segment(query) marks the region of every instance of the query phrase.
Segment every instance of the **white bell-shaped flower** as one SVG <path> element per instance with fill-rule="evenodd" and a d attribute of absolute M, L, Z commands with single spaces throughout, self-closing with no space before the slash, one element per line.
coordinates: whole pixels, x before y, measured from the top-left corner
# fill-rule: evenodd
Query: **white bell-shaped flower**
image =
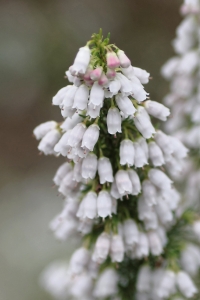
<path fill-rule="evenodd" d="M 120 164 L 123 165 L 133 166 L 134 164 L 134 156 L 135 152 L 133 142 L 127 138 L 120 143 Z"/>
<path fill-rule="evenodd" d="M 176 292 L 175 283 L 176 285 L 176 276 L 174 272 L 170 270 L 166 270 L 161 278 L 161 279 L 157 288 L 157 294 L 161 299 L 165 298 L 164 299 L 170 298 L 169 297 Z"/>
<path fill-rule="evenodd" d="M 134 163 L 136 168 L 140 168 L 149 163 L 148 162 L 148 161 L 145 153 L 142 147 L 139 143 L 135 142 L 133 143 L 135 151 L 135 156 Z"/>
<path fill-rule="evenodd" d="M 80 248 L 78 248 L 73 254 L 70 260 L 70 266 L 69 264 L 72 273 L 74 274 L 78 274 L 83 272 L 86 268 L 89 262 L 90 258 L 90 254 L 88 250 L 86 248 L 82 247 Z"/>
<path fill-rule="evenodd" d="M 140 145 L 144 152 L 146 156 L 147 161 L 149 158 L 149 151 L 147 142 L 145 138 L 141 137 L 136 141 L 140 144 Z"/>
<path fill-rule="evenodd" d="M 124 251 L 125 253 L 123 240 L 121 236 L 122 235 L 113 235 L 111 241 L 110 254 L 112 262 L 122 262 L 124 257 Z"/>
<path fill-rule="evenodd" d="M 122 96 L 122 94 L 118 94 L 115 99 L 117 104 L 117 105 L 122 112 L 124 113 L 126 119 L 128 116 L 132 116 L 135 112 L 136 110 L 134 106 L 133 105 L 132 101 L 126 96 Z"/>
<path fill-rule="evenodd" d="M 116 134 L 118 132 L 122 133 L 121 128 L 121 121 L 122 123 L 121 116 L 119 111 L 116 107 L 112 107 L 108 110 L 107 119 L 107 124 L 108 132 L 111 134 Z"/>
<path fill-rule="evenodd" d="M 82 142 L 81 142 L 76 146 L 75 150 L 75 154 L 80 158 L 84 158 L 88 155 L 89 151 L 90 150 L 86 148 L 82 148 L 81 146 Z"/>
<path fill-rule="evenodd" d="M 166 163 L 165 162 L 162 151 L 158 145 L 154 142 L 153 141 L 148 144 L 149 150 L 149 156 L 152 163 L 155 167 L 160 166 L 161 166 Z"/>
<path fill-rule="evenodd" d="M 74 147 L 78 146 L 78 145 L 82 140 L 84 134 L 86 130 L 86 128 L 85 124 L 81 123 L 78 123 L 71 131 L 68 142 L 69 146 Z"/>
<path fill-rule="evenodd" d="M 151 182 L 157 187 L 161 189 L 170 189 L 171 187 L 172 182 L 167 175 L 160 170 L 158 169 L 152 169 L 148 172 L 148 176 Z"/>
<path fill-rule="evenodd" d="M 50 121 L 43 123 L 37 126 L 33 131 L 33 133 L 36 139 L 39 140 L 43 138 L 47 133 L 56 128 L 58 124 L 56 123 L 58 122 L 53 121 Z"/>
<path fill-rule="evenodd" d="M 123 170 L 120 170 L 116 173 L 115 178 L 117 187 L 119 194 L 123 196 L 124 195 L 131 194 L 132 192 L 132 184 L 129 177 L 128 172 Z"/>
<path fill-rule="evenodd" d="M 151 137 L 153 136 L 151 135 L 155 133 L 155 130 L 152 124 L 149 116 L 147 112 L 144 107 L 138 106 L 137 112 L 136 113 L 134 117 L 134 122 L 136 127 L 143 136 L 143 137 L 147 139 Z"/>
<path fill-rule="evenodd" d="M 134 75 L 139 79 L 142 84 L 145 84 L 149 82 L 150 72 L 149 74 L 146 70 L 140 69 L 142 68 L 133 67 Z"/>
<path fill-rule="evenodd" d="M 102 104 L 98 105 L 95 105 L 91 103 L 89 104 L 88 105 L 87 111 L 86 115 L 91 117 L 92 118 L 96 118 L 100 115 L 100 111 L 102 107 Z"/>
<path fill-rule="evenodd" d="M 84 46 L 86 47 L 81 47 L 78 52 L 76 56 L 72 67 L 70 71 L 72 75 L 86 74 L 85 73 L 86 71 L 90 61 L 90 50 L 88 46 Z"/>
<path fill-rule="evenodd" d="M 170 115 L 170 110 L 162 104 L 155 101 L 147 100 L 149 101 L 145 101 L 145 107 L 148 113 L 154 117 L 163 121 L 166 121 L 168 116 Z"/>
<path fill-rule="evenodd" d="M 199 241 L 200 239 L 200 220 L 198 220 L 194 222 L 192 227 L 193 231 L 195 234 L 195 235 L 198 239 Z"/>
<path fill-rule="evenodd" d="M 134 195 L 138 195 L 141 191 L 141 186 L 140 179 L 138 175 L 134 170 L 130 169 L 129 168 L 128 173 L 129 177 L 132 184 L 132 193 L 130 194 Z"/>
<path fill-rule="evenodd" d="M 90 219 L 94 219 L 96 217 L 97 213 L 97 194 L 94 192 L 89 192 L 84 198 L 82 201 L 83 201 L 83 215 L 84 219 L 86 217 Z"/>
<path fill-rule="evenodd" d="M 85 218 L 84 219 L 80 219 L 78 224 L 77 231 L 81 233 L 82 235 L 86 235 L 90 233 L 91 233 L 94 223 L 94 220 L 93 219 Z"/>
<path fill-rule="evenodd" d="M 69 152 L 70 154 L 71 148 L 68 143 L 71 132 L 71 130 L 69 130 L 63 134 L 61 138 L 55 146 L 54 149 L 54 151 L 64 156 L 68 156 Z"/>
<path fill-rule="evenodd" d="M 158 235 L 155 231 L 152 231 L 148 232 L 148 238 L 149 242 L 150 250 L 152 254 L 152 255 L 157 256 L 161 254 L 163 250 L 162 244 L 160 239 Z"/>
<path fill-rule="evenodd" d="M 123 50 L 119 50 L 117 51 L 117 55 L 118 57 L 120 62 L 120 66 L 123 68 L 127 68 L 131 65 L 131 61 L 130 60 L 126 55 Z"/>
<path fill-rule="evenodd" d="M 73 180 L 75 180 L 76 182 L 80 182 L 84 179 L 83 178 L 81 174 L 82 166 L 82 161 L 77 162 L 79 163 L 75 163 L 73 171 Z"/>
<path fill-rule="evenodd" d="M 123 234 L 126 245 L 131 246 L 136 245 L 138 241 L 138 237 L 139 233 L 138 232 L 138 228 L 134 220 L 130 219 L 128 219 L 124 221 L 123 226 Z"/>
<path fill-rule="evenodd" d="M 154 230 L 158 228 L 158 219 L 157 215 L 153 209 L 152 209 L 149 214 L 149 218 L 144 219 L 144 226 L 147 232 L 149 230 Z"/>
<path fill-rule="evenodd" d="M 148 180 L 144 180 L 142 183 L 142 185 L 143 197 L 146 204 L 150 206 L 155 205 L 157 202 L 157 194 L 156 187 Z"/>
<path fill-rule="evenodd" d="M 96 175 L 97 167 L 97 156 L 95 154 L 91 153 L 87 155 L 87 157 L 83 159 L 82 166 L 82 171 L 81 173 L 83 178 L 88 179 L 94 179 Z"/>
<path fill-rule="evenodd" d="M 144 200 L 143 196 L 140 196 L 138 200 L 138 210 L 139 220 L 143 220 L 147 219 L 147 220 L 151 219 L 152 215 L 152 207 L 146 204 L 145 200 Z"/>
<path fill-rule="evenodd" d="M 70 293 L 73 297 L 77 299 L 77 298 L 81 299 L 80 298 L 84 300 L 84 299 L 88 299 L 92 292 L 93 284 L 92 278 L 90 277 L 88 273 L 85 272 L 85 273 L 80 274 L 73 278 L 70 289 Z"/>
<path fill-rule="evenodd" d="M 106 259 L 109 253 L 110 249 L 110 237 L 106 232 L 102 232 L 98 237 L 96 241 L 94 252 L 92 256 L 92 260 L 100 264 L 101 263 L 103 263 Z"/>
<path fill-rule="evenodd" d="M 77 184 L 78 183 L 73 180 L 73 170 L 69 172 L 68 172 L 63 179 L 60 184 L 60 186 L 58 190 L 59 192 L 65 196 L 67 196 L 72 190 L 76 188 Z"/>
<path fill-rule="evenodd" d="M 73 86 L 69 85 L 68 86 L 61 88 L 53 98 L 52 100 L 52 104 L 55 105 L 61 105 L 68 90 L 72 88 L 71 87 Z"/>
<path fill-rule="evenodd" d="M 110 91 L 113 95 L 117 95 L 121 87 L 121 82 L 118 80 L 120 79 L 114 78 L 114 80 L 110 81 L 109 85 L 109 89 Z"/>
<path fill-rule="evenodd" d="M 108 216 L 111 216 L 112 212 L 112 200 L 110 195 L 107 191 L 101 190 L 103 191 L 99 192 L 97 200 L 97 212 L 98 216 L 104 218 Z"/>
<path fill-rule="evenodd" d="M 145 265 L 141 267 L 140 267 L 138 275 L 136 287 L 138 292 L 144 292 L 149 293 L 151 289 L 151 271 L 149 266 Z"/>
<path fill-rule="evenodd" d="M 98 125 L 96 124 L 91 124 L 86 130 L 84 134 L 82 139 L 82 143 L 81 147 L 89 149 L 91 151 L 93 151 L 94 147 L 98 140 L 99 136 L 100 129 Z"/>
<path fill-rule="evenodd" d="M 118 280 L 119 280 L 117 272 L 114 269 L 110 268 L 106 268 L 100 275 L 95 285 L 93 295 L 96 297 L 101 299 L 116 295 L 118 291 Z"/>
<path fill-rule="evenodd" d="M 190 277 L 186 272 L 181 271 L 177 273 L 176 279 L 177 285 L 179 289 L 184 296 L 184 297 L 189 298 L 193 297 L 197 292 L 198 291 L 196 287 L 192 281 L 192 279 Z"/>
<path fill-rule="evenodd" d="M 144 232 L 139 232 L 138 242 L 136 248 L 136 257 L 140 259 L 143 257 L 147 257 L 149 254 L 149 244 L 147 236 Z"/>
<path fill-rule="evenodd" d="M 60 132 L 56 129 L 54 129 L 50 131 L 43 137 L 38 146 L 38 150 L 42 152 L 46 155 L 56 154 L 55 153 L 54 148 L 57 143 L 61 137 L 61 136 Z"/>
<path fill-rule="evenodd" d="M 63 118 L 68 118 L 66 117 L 72 118 L 76 112 L 76 109 L 74 109 L 70 107 L 61 107 L 61 116 L 62 114 Z"/>
<path fill-rule="evenodd" d="M 100 179 L 100 183 L 103 184 L 106 182 L 113 182 L 114 178 L 113 177 L 113 172 L 111 163 L 109 159 L 105 157 L 101 157 L 98 162 L 98 172 Z"/>
<path fill-rule="evenodd" d="M 182 252 L 181 255 L 181 264 L 184 270 L 188 273 L 193 277 L 197 275 L 200 265 L 200 251 L 199 247 L 193 244 L 188 244 Z"/>
<path fill-rule="evenodd" d="M 155 207 L 156 212 L 160 220 L 160 221 L 163 225 L 167 224 L 173 220 L 173 215 L 166 202 L 162 199 L 158 199 L 158 202 L 156 206 Z"/>
<path fill-rule="evenodd" d="M 72 168 L 71 163 L 70 165 L 67 161 L 66 163 L 62 164 L 58 169 L 56 172 L 55 177 L 54 175 L 53 181 L 56 185 L 60 185 L 61 182 L 68 172 L 72 171 Z"/>
<path fill-rule="evenodd" d="M 174 188 L 172 188 L 168 190 L 162 190 L 160 191 L 160 195 L 165 201 L 170 209 L 171 210 L 175 210 L 177 207 L 181 199 L 180 193 L 173 187 Z"/>
<path fill-rule="evenodd" d="M 63 221 L 60 225 L 55 231 L 54 234 L 57 239 L 63 241 L 65 241 L 69 239 L 69 237 L 73 236 L 76 232 L 77 228 L 77 220 L 76 220 L 73 218 L 68 218 L 68 219 Z"/>
<path fill-rule="evenodd" d="M 72 107 L 74 100 L 75 95 L 77 91 L 78 87 L 77 87 L 74 85 L 70 86 L 70 87 L 65 94 L 65 96 L 60 106 L 68 108 L 72 108 Z"/>
<path fill-rule="evenodd" d="M 127 77 L 120 73 L 117 73 L 116 76 L 116 78 L 120 81 L 121 85 L 120 92 L 121 90 L 121 93 L 127 94 L 131 94 L 132 92 L 132 84 L 131 82 Z"/>
<path fill-rule="evenodd" d="M 170 157 L 174 150 L 173 151 L 173 146 L 171 142 L 170 141 L 169 136 L 168 136 L 161 131 L 159 131 L 161 130 L 157 131 L 154 137 L 156 143 L 161 149 L 166 159 L 166 157 Z"/>
<path fill-rule="evenodd" d="M 110 192 L 112 197 L 116 199 L 118 199 L 122 197 L 119 192 L 117 186 L 116 181 L 114 180 L 111 186 L 111 188 Z"/>
<path fill-rule="evenodd" d="M 186 157 L 188 152 L 188 150 L 182 143 L 178 138 L 170 136 L 168 136 L 170 142 L 173 148 L 173 156 L 178 159 L 182 159 Z"/>
<path fill-rule="evenodd" d="M 148 94 L 144 89 L 144 88 L 139 79 L 134 75 L 135 76 L 131 76 L 132 91 L 132 95 L 137 101 L 139 103 L 147 99 Z"/>
<path fill-rule="evenodd" d="M 161 69 L 161 73 L 163 77 L 169 80 L 172 76 L 176 73 L 178 65 L 179 65 L 180 59 L 179 57 L 173 57 L 167 61 L 162 67 Z"/>
<path fill-rule="evenodd" d="M 94 83 L 91 89 L 90 94 L 89 100 L 89 104 L 93 104 L 94 106 L 98 106 L 103 104 L 104 96 L 104 91 L 102 87 L 102 86 L 99 85 L 98 82 L 94 82 Z"/>
<path fill-rule="evenodd" d="M 112 206 L 111 211 L 113 214 L 117 214 L 117 199 L 116 199 L 112 197 Z"/>
<path fill-rule="evenodd" d="M 75 94 L 74 99 L 73 105 L 72 108 L 76 108 L 77 109 L 82 110 L 86 109 L 88 101 L 89 94 L 89 90 L 87 86 L 84 84 L 83 84 L 79 86 Z"/>
<path fill-rule="evenodd" d="M 76 113 L 71 117 L 73 118 L 66 118 L 66 119 L 62 124 L 60 127 L 65 131 L 67 131 L 73 129 L 76 125 L 82 121 L 82 117 L 80 117 L 78 113 Z"/>

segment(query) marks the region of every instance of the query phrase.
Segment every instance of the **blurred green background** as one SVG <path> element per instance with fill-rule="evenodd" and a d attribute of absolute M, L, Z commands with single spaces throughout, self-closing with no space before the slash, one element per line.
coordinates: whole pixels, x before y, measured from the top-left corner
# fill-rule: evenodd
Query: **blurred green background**
<path fill-rule="evenodd" d="M 0 152 L 1 175 L 0 194 L 0 300 L 31 300 L 50 299 L 38 285 L 38 278 L 41 271 L 48 263 L 55 259 L 67 258 L 75 242 L 63 244 L 56 242 L 52 234 L 48 230 L 48 223 L 61 209 L 62 200 L 56 196 L 56 191 L 51 188 L 52 178 L 62 159 L 42 156 L 38 156 L 37 143 L 32 136 L 32 129 L 40 123 L 52 119 L 61 120 L 59 108 L 51 106 L 51 98 L 58 90 L 65 85 L 64 72 L 72 63 L 78 48 L 84 45 L 91 35 L 102 27 L 105 35 L 111 31 L 111 41 L 124 50 L 131 59 L 133 65 L 145 69 L 150 72 L 153 79 L 146 89 L 150 94 L 152 99 L 160 101 L 168 89 L 167 83 L 160 77 L 160 67 L 173 53 L 171 42 L 175 35 L 175 29 L 181 20 L 179 13 L 180 0 L 62 0 L 20 0 L 0 0 L 0 67 L 1 71 L 0 136 L 1 143 Z"/>

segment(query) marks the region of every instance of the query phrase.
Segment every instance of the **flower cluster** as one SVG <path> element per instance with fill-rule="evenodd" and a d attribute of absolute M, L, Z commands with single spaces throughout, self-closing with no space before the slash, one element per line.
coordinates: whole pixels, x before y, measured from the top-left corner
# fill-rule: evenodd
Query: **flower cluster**
<path fill-rule="evenodd" d="M 86 46 L 79 49 L 73 64 L 65 74 L 71 84 L 61 89 L 53 98 L 53 104 L 60 107 L 61 113 L 65 120 L 60 123 L 49 121 L 38 126 L 34 131 L 36 138 L 41 140 L 38 149 L 45 154 L 62 155 L 66 160 L 58 169 L 53 180 L 59 191 L 65 199 L 63 210 L 51 223 L 50 227 L 54 232 L 56 237 L 61 240 L 66 240 L 71 236 L 77 234 L 82 237 L 83 243 L 82 247 L 73 253 L 68 267 L 61 266 L 48 270 L 43 277 L 43 285 L 54 295 L 54 283 L 56 296 L 61 300 L 69 297 L 76 299 L 124 299 L 123 294 L 127 290 L 120 272 L 126 260 L 137 261 L 141 267 L 146 264 L 146 260 L 152 258 L 153 269 L 156 273 L 159 261 L 163 259 L 170 264 L 172 271 L 176 272 L 177 284 L 180 291 L 188 298 L 196 292 L 196 288 L 185 273 L 171 263 L 171 252 L 164 253 L 168 243 L 168 233 L 176 223 L 176 217 L 174 212 L 178 207 L 181 197 L 174 187 L 170 176 L 181 171 L 183 158 L 187 156 L 187 150 L 177 138 L 170 136 L 155 128 L 149 116 L 165 121 L 169 115 L 169 109 L 163 105 L 149 99 L 143 85 L 149 82 L 149 73 L 144 70 L 132 66 L 130 61 L 126 54 L 116 46 L 109 43 L 109 36 L 104 40 L 100 30 L 100 34 L 94 34 Z M 190 292 L 186 293 L 180 282 L 183 278 L 187 282 Z M 134 284 L 131 297 L 135 297 L 136 289 Z M 164 299 L 161 294 L 156 299 Z M 174 292 L 168 288 L 169 295 Z M 177 259 L 180 259 L 179 250 Z"/>

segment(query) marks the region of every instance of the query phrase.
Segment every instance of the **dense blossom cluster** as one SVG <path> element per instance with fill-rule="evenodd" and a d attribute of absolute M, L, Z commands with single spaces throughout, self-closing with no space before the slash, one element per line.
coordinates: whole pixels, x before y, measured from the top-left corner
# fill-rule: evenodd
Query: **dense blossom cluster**
<path fill-rule="evenodd" d="M 189 205 L 197 203 L 198 205 L 200 192 L 199 183 L 200 178 L 199 165 L 200 131 L 200 51 L 200 0 L 193 1 L 184 1 L 181 11 L 186 16 L 176 30 L 177 35 L 173 43 L 174 49 L 177 55 L 169 60 L 162 68 L 162 75 L 170 81 L 170 92 L 164 99 L 165 104 L 171 107 L 173 117 L 166 123 L 165 128 L 167 132 L 175 136 L 179 137 L 186 146 L 191 149 L 190 157 L 193 157 L 188 161 L 188 165 L 183 174 L 187 179 L 187 186 L 185 194 L 186 201 L 189 200 Z M 188 179 L 188 174 L 190 175 Z"/>
<path fill-rule="evenodd" d="M 193 273 L 195 267 L 183 271 L 191 252 L 200 255 L 192 247 L 188 247 L 181 256 L 180 244 L 176 253 L 166 250 L 169 242 L 168 234 L 178 221 L 175 211 L 179 208 L 180 196 L 169 177 L 181 170 L 183 158 L 187 156 L 187 150 L 177 138 L 167 135 L 153 126 L 150 116 L 165 121 L 169 114 L 169 109 L 163 105 L 149 99 L 143 85 L 148 83 L 150 74 L 144 70 L 132 66 L 130 61 L 124 52 L 114 45 L 109 43 L 109 38 L 103 39 L 101 32 L 93 35 L 87 45 L 79 49 L 73 64 L 65 74 L 71 84 L 61 89 L 53 98 L 53 104 L 60 107 L 64 121 L 60 123 L 50 121 L 42 124 L 35 128 L 34 135 L 40 141 L 38 149 L 46 155 L 50 154 L 65 156 L 65 161 L 58 169 L 53 180 L 59 192 L 65 198 L 62 212 L 51 222 L 50 227 L 58 239 L 65 240 L 76 234 L 82 238 L 83 245 L 73 253 L 68 265 L 58 263 L 49 267 L 44 273 L 41 280 L 44 287 L 57 299 L 110 299 L 115 300 L 126 299 L 128 268 L 122 276 L 123 263 L 129 260 L 138 263 L 137 269 L 130 269 L 136 279 L 131 285 L 131 299 L 152 299 L 161 300 L 173 295 L 190 298 L 198 291 L 187 273 Z M 160 284 L 159 290 L 154 288 L 159 280 Z M 181 259 L 183 268 L 181 271 Z"/>

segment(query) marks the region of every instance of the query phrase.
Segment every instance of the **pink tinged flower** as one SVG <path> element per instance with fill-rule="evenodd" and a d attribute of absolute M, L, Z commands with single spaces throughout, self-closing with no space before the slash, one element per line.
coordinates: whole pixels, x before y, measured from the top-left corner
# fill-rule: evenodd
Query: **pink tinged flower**
<path fill-rule="evenodd" d="M 145 265 L 141 267 L 140 267 L 139 271 L 138 276 L 136 287 L 137 291 L 140 292 L 145 292 L 147 293 L 151 291 L 151 280 L 152 276 L 151 271 L 149 266 Z"/>
<path fill-rule="evenodd" d="M 115 107 L 113 108 L 111 107 L 108 112 L 107 117 L 107 124 L 108 132 L 111 134 L 116 134 L 118 132 L 122 133 L 121 132 L 121 116 L 119 110 Z"/>
<path fill-rule="evenodd" d="M 120 94 L 118 94 L 115 99 L 116 99 L 116 102 L 119 108 L 124 114 L 125 118 L 129 117 L 127 116 L 132 116 L 135 112 L 136 111 L 135 107 L 134 107 L 132 102 L 128 97 L 124 96 L 124 97 Z"/>
<path fill-rule="evenodd" d="M 79 274 L 83 272 L 86 268 L 88 264 L 90 259 L 90 255 L 89 251 L 85 248 L 81 247 L 82 248 L 78 248 L 73 254 L 70 260 L 70 264 L 69 264 L 71 272 L 74 274 Z"/>
<path fill-rule="evenodd" d="M 138 243 L 138 237 L 139 233 L 138 232 L 138 228 L 134 220 L 130 219 L 127 219 L 123 224 L 123 233 L 125 244 L 129 246 L 133 246 Z"/>
<path fill-rule="evenodd" d="M 79 88 L 74 85 L 73 85 L 71 86 L 70 87 L 65 94 L 64 98 L 61 104 L 60 104 L 63 108 L 65 107 L 72 108 L 72 107 L 74 100 L 75 95 L 78 89 Z"/>
<path fill-rule="evenodd" d="M 143 137 L 147 139 L 151 138 L 154 133 L 155 133 L 155 130 L 152 124 L 149 116 L 147 112 L 144 107 L 138 106 L 137 112 L 136 113 L 134 117 L 134 123 L 136 127 L 143 136 Z"/>
<path fill-rule="evenodd" d="M 131 65 L 131 61 L 130 60 L 126 55 L 123 50 L 119 50 L 117 51 L 117 55 L 118 57 L 120 62 L 120 66 L 123 68 L 127 68 Z"/>
<path fill-rule="evenodd" d="M 150 180 L 156 187 L 160 189 L 164 189 L 168 190 L 171 189 L 172 182 L 170 178 L 164 173 L 161 170 L 157 169 L 152 169 L 148 172 L 148 176 Z"/>
<path fill-rule="evenodd" d="M 152 254 L 152 255 L 157 256 L 161 254 L 163 250 L 163 249 L 160 238 L 159 237 L 155 231 L 152 231 L 148 232 L 148 238 L 149 242 L 150 250 Z"/>
<path fill-rule="evenodd" d="M 106 268 L 100 275 L 96 282 L 93 293 L 94 297 L 100 298 L 105 298 L 116 295 L 118 291 L 118 282 L 119 280 L 117 272 L 114 269 L 110 268 Z"/>
<path fill-rule="evenodd" d="M 82 117 L 80 117 L 78 113 L 76 113 L 71 117 L 73 118 L 66 118 L 66 119 L 62 124 L 60 127 L 62 129 L 64 130 L 62 131 L 67 131 L 74 128 L 76 125 L 82 121 Z"/>
<path fill-rule="evenodd" d="M 170 110 L 162 104 L 159 103 L 154 101 L 149 100 L 145 102 L 145 107 L 148 113 L 154 117 L 159 119 L 163 121 L 166 121 L 168 116 L 170 115 Z"/>
<path fill-rule="evenodd" d="M 94 219 L 97 215 L 97 194 L 94 192 L 89 192 L 84 198 L 82 201 L 83 201 L 83 217 L 86 218 L 86 217 L 90 219 Z"/>
<path fill-rule="evenodd" d="M 99 133 L 100 129 L 98 125 L 94 124 L 91 124 L 86 130 L 84 134 L 82 139 L 82 143 L 81 147 L 89 149 L 91 151 L 93 151 L 94 147 L 97 142 L 99 137 Z"/>
<path fill-rule="evenodd" d="M 106 74 L 107 78 L 112 79 L 114 79 L 116 75 L 116 71 L 112 69 L 107 68 L 107 70 Z"/>
<path fill-rule="evenodd" d="M 50 121 L 43 123 L 37 126 L 33 131 L 33 133 L 36 139 L 39 140 L 43 138 L 47 133 L 56 128 L 58 124 L 56 123 L 58 122 L 53 121 Z"/>
<path fill-rule="evenodd" d="M 138 195 L 141 191 L 141 186 L 140 179 L 138 175 L 134 170 L 130 169 L 129 168 L 128 173 L 129 177 L 132 184 L 132 193 L 130 194 L 134 195 Z"/>
<path fill-rule="evenodd" d="M 72 85 L 66 85 L 68 86 L 64 87 L 58 91 L 56 95 L 53 97 L 52 102 L 53 105 L 61 105 L 67 92 L 71 89 Z"/>
<path fill-rule="evenodd" d="M 97 202 L 97 212 L 98 216 L 104 218 L 108 216 L 111 216 L 112 212 L 112 200 L 110 194 L 106 191 L 102 190 L 98 195 Z"/>
<path fill-rule="evenodd" d="M 77 109 L 82 110 L 86 109 L 88 101 L 89 94 L 89 90 L 87 86 L 83 84 L 81 85 L 80 85 L 75 94 L 74 99 L 73 105 L 72 108 L 76 108 Z"/>
<path fill-rule="evenodd" d="M 148 180 L 144 180 L 142 183 L 142 185 L 143 197 L 146 204 L 150 206 L 157 204 L 157 194 L 156 187 Z"/>
<path fill-rule="evenodd" d="M 132 184 L 129 177 L 128 172 L 123 170 L 120 170 L 116 173 L 115 178 L 118 191 L 121 196 L 125 195 L 133 193 L 132 192 Z"/>
<path fill-rule="evenodd" d="M 104 72 L 102 72 L 102 74 L 98 81 L 98 84 L 101 86 L 107 86 L 108 83 L 108 79 Z"/>
<path fill-rule="evenodd" d="M 135 152 L 133 142 L 131 140 L 125 139 L 120 144 L 120 164 L 123 165 L 133 166 L 134 164 L 134 160 Z"/>
<path fill-rule="evenodd" d="M 56 154 L 55 153 L 54 148 L 57 143 L 61 137 L 61 136 L 60 132 L 56 129 L 54 129 L 50 131 L 43 137 L 38 146 L 38 150 L 42 152 L 46 155 Z"/>
<path fill-rule="evenodd" d="M 78 146 L 78 145 L 82 140 L 84 134 L 86 130 L 86 128 L 85 124 L 81 123 L 78 123 L 71 131 L 70 136 L 68 142 L 69 146 L 74 147 Z"/>
<path fill-rule="evenodd" d="M 98 162 L 98 172 L 100 180 L 100 183 L 103 184 L 107 182 L 113 182 L 114 178 L 113 177 L 113 173 L 112 166 L 109 159 L 105 157 L 101 157 Z"/>
<path fill-rule="evenodd" d="M 96 106 L 101 105 L 103 104 L 104 96 L 104 91 L 102 87 L 102 86 L 99 85 L 98 82 L 94 82 L 94 83 L 91 89 L 90 93 L 89 104 L 92 104 Z"/>
<path fill-rule="evenodd" d="M 136 246 L 136 257 L 140 259 L 143 257 L 147 257 L 149 254 L 149 244 L 147 236 L 144 232 L 139 232 L 138 242 Z"/>
<path fill-rule="evenodd" d="M 92 260 L 98 263 L 103 263 L 106 259 L 109 253 L 110 249 L 110 237 L 106 232 L 102 232 L 97 239 L 95 246 L 94 252 L 92 258 Z"/>
<path fill-rule="evenodd" d="M 113 52 L 107 52 L 106 57 L 107 63 L 107 67 L 111 69 L 114 69 L 120 66 L 120 61 L 115 52 L 111 51 Z"/>
<path fill-rule="evenodd" d="M 103 68 L 101 67 L 97 67 L 97 68 L 91 71 L 90 75 L 90 79 L 94 81 L 95 81 L 99 80 L 102 74 L 103 70 Z"/>
<path fill-rule="evenodd" d="M 70 69 L 71 74 L 74 75 L 85 74 L 86 71 L 90 61 L 90 50 L 88 46 L 84 46 L 86 47 L 81 47 L 78 52 L 75 58 L 73 66 Z"/>
<path fill-rule="evenodd" d="M 159 146 L 154 142 L 150 142 L 148 145 L 149 149 L 149 156 L 151 161 L 154 167 L 155 165 L 155 167 L 162 166 L 164 163 L 165 165 L 165 159 L 164 161 L 163 153 Z"/>
<path fill-rule="evenodd" d="M 147 164 L 148 164 L 148 162 L 147 158 L 143 149 L 139 143 L 133 143 L 135 151 L 135 155 L 134 162 L 136 168 L 140 168 Z"/>
<path fill-rule="evenodd" d="M 66 163 L 62 164 L 58 169 L 56 172 L 55 177 L 54 175 L 53 181 L 57 186 L 60 185 L 61 182 L 66 175 L 66 174 L 72 170 L 72 168 L 71 163 L 70 165 L 67 161 Z"/>
<path fill-rule="evenodd" d="M 181 271 L 177 273 L 176 277 L 176 281 L 178 288 L 183 295 L 187 298 L 190 298 L 194 296 L 198 291 L 192 280 L 189 275 L 185 272 L 183 271 Z"/>
<path fill-rule="evenodd" d="M 83 178 L 88 179 L 94 179 L 96 175 L 97 167 L 97 156 L 95 154 L 91 153 L 87 155 L 87 157 L 83 159 L 82 166 L 82 171 L 81 173 Z"/>
<path fill-rule="evenodd" d="M 140 69 L 142 68 L 133 67 L 134 75 L 139 79 L 142 84 L 146 84 L 149 82 L 150 72 L 149 74 L 146 70 Z"/>
<path fill-rule="evenodd" d="M 122 262 L 124 258 L 124 252 L 125 252 L 123 240 L 121 236 L 119 235 L 113 235 L 111 239 L 110 255 L 111 257 L 112 262 Z"/>

